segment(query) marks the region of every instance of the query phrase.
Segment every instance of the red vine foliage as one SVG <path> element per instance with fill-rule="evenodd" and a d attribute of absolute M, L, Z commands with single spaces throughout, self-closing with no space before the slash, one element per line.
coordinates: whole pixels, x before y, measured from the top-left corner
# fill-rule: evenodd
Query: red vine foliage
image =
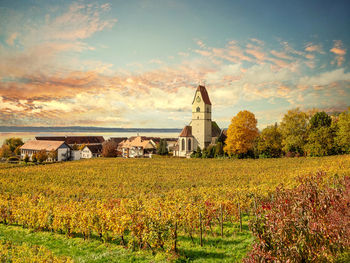
<path fill-rule="evenodd" d="M 257 216 L 251 223 L 251 229 L 256 238 L 253 248 L 244 262 L 248 263 L 253 262 L 335 262 L 342 262 L 341 258 L 346 257 L 345 261 L 349 259 L 350 243 L 350 177 L 334 180 L 331 185 L 327 185 L 325 173 L 320 172 L 315 175 L 305 178 L 300 178 L 300 185 L 293 189 L 277 188 L 274 199 L 268 202 L 263 203 L 257 212 Z"/>

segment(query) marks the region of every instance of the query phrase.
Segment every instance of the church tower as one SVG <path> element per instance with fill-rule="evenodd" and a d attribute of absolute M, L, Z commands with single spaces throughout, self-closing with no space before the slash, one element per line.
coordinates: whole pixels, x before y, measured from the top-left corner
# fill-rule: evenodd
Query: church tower
<path fill-rule="evenodd" d="M 196 91 L 192 104 L 192 120 L 191 124 L 192 128 L 192 135 L 195 139 L 194 146 L 194 151 L 198 146 L 202 149 L 206 147 L 211 143 L 212 137 L 212 131 L 211 108 L 211 103 L 209 98 L 208 93 L 205 87 L 201 85 L 199 85 Z"/>

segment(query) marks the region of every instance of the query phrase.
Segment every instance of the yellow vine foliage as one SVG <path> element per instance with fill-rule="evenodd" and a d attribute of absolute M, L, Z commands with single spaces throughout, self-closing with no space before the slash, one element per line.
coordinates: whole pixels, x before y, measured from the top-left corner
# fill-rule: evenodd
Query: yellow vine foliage
<path fill-rule="evenodd" d="M 254 214 L 256 203 L 271 198 L 276 186 L 282 183 L 288 187 L 295 187 L 297 176 L 306 176 L 319 170 L 326 171 L 329 177 L 350 175 L 350 155 L 318 158 L 291 158 L 253 160 L 201 159 L 172 159 L 168 158 L 150 159 L 96 159 L 39 166 L 15 167 L 0 164 L 0 224 L 15 224 L 38 231 L 46 230 L 65 234 L 70 237 L 81 234 L 87 240 L 93 235 L 98 237 L 103 241 L 116 240 L 127 247 L 135 247 L 170 250 L 174 249 L 178 233 L 192 237 L 198 235 L 201 227 L 209 235 L 213 227 L 221 223 L 236 222 L 239 217 L 239 210 L 245 213 Z"/>
<path fill-rule="evenodd" d="M 51 251 L 42 246 L 29 246 L 25 243 L 21 244 L 15 244 L 11 242 L 7 241 L 0 241 L 0 262 L 26 263 L 40 263 L 44 262 L 51 263 L 69 263 L 74 262 L 70 258 L 62 256 L 58 257 L 53 255 Z"/>

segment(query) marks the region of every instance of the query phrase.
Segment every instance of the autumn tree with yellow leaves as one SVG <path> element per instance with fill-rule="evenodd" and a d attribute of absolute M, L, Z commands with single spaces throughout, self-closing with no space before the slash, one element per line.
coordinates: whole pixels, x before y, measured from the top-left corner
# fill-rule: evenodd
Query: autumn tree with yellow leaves
<path fill-rule="evenodd" d="M 227 131 L 227 138 L 225 142 L 226 146 L 225 145 L 224 150 L 229 156 L 236 155 L 246 154 L 249 150 L 253 150 L 254 142 L 258 135 L 257 122 L 254 114 L 250 112 L 245 110 L 246 111 L 240 111 L 236 116 L 232 118 L 231 123 Z"/>

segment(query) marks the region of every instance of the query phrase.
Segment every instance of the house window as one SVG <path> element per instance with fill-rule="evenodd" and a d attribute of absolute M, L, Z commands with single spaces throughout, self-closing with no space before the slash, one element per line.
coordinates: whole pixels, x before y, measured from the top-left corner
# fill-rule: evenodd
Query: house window
<path fill-rule="evenodd" d="M 188 151 L 191 151 L 191 139 L 189 139 L 188 142 Z"/>
<path fill-rule="evenodd" d="M 196 110 L 196 112 L 200 112 L 200 107 L 197 107 Z"/>
<path fill-rule="evenodd" d="M 182 151 L 186 150 L 185 149 L 185 141 L 183 138 L 181 142 L 182 146 Z"/>

